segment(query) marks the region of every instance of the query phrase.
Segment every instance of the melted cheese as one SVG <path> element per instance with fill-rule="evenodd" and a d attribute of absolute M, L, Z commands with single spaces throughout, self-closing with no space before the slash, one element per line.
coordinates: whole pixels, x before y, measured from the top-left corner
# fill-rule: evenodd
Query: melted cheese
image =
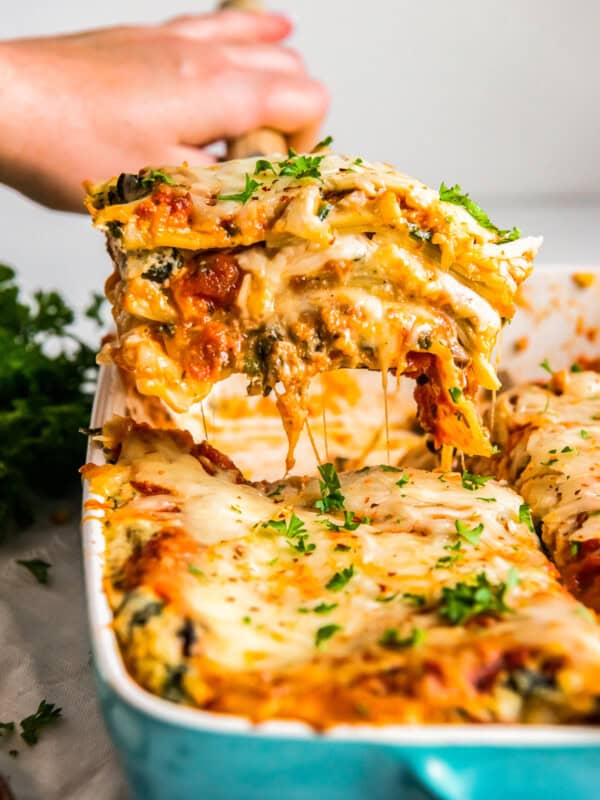
<path fill-rule="evenodd" d="M 508 691 L 509 676 L 487 689 L 473 687 L 477 675 L 509 658 L 499 672 L 510 676 L 510 658 L 540 670 L 548 658 L 560 666 L 546 701 L 538 699 L 546 714 L 562 719 L 577 718 L 593 706 L 594 682 L 600 663 L 600 641 L 595 623 L 578 615 L 578 605 L 560 586 L 533 533 L 518 519 L 522 499 L 507 487 L 491 480 L 476 492 L 464 489 L 459 475 L 377 467 L 340 475 L 344 505 L 361 523 L 353 530 L 331 528 L 345 524 L 342 512 L 319 513 L 314 504 L 320 497 L 319 481 L 292 479 L 273 486 L 251 485 L 195 456 L 190 441 L 128 426 L 116 465 L 88 469 L 94 493 L 106 499 L 105 521 L 109 593 L 124 657 L 136 677 L 152 690 L 170 696 L 169 675 L 184 675 L 180 687 L 184 701 L 257 716 L 292 716 L 323 724 L 335 719 L 356 720 L 355 702 L 369 701 L 373 721 L 461 720 L 461 713 L 476 719 L 529 719 L 526 699 Z M 518 574 L 518 580 L 506 593 L 507 612 L 467 626 L 449 625 L 438 612 L 443 589 L 470 582 L 482 571 L 495 586 Z M 387 710 L 379 708 L 376 688 L 356 688 L 390 671 L 415 677 L 411 688 L 387 689 Z M 424 632 L 422 643 L 390 650 L 378 643 L 391 628 L 404 638 L 415 628 Z M 293 547 L 299 541 L 268 522 L 301 520 L 304 552 Z M 421 682 L 431 664 L 445 677 L 433 693 Z M 483 526 L 478 542 L 469 542 L 457 536 L 457 521 L 472 529 Z M 192 645 L 176 645 L 185 622 L 195 633 Z M 331 626 L 328 638 L 318 639 L 325 626 Z M 108 430 L 112 447 L 120 444 Z"/>
<path fill-rule="evenodd" d="M 421 424 L 433 433 L 436 445 L 452 445 L 471 454 L 490 455 L 491 447 L 472 400 L 478 386 L 493 390 L 500 386 L 490 357 L 503 321 L 513 315 L 515 290 L 529 273 L 540 239 L 523 239 L 502 245 L 497 234 L 481 227 L 462 207 L 440 201 L 438 193 L 385 165 L 327 153 L 319 163 L 320 177 L 303 178 L 256 171 L 257 160 L 249 159 L 202 168 L 161 168 L 167 182 L 140 184 L 140 177 L 128 176 L 143 197 L 123 203 L 122 177 L 90 189 L 88 204 L 98 227 L 106 232 L 117 269 L 108 286 L 120 336 L 103 350 L 103 358 L 133 373 L 139 392 L 159 398 L 180 413 L 207 395 L 214 383 L 236 372 L 248 373 L 252 392 L 275 391 L 289 442 L 287 469 L 292 468 L 294 448 L 307 417 L 307 388 L 314 375 L 338 368 L 394 369 L 431 384 L 417 392 Z M 224 198 L 242 193 L 251 174 L 257 185 L 245 202 Z M 217 250 L 227 262 L 210 262 Z M 450 392 L 463 392 L 458 402 Z M 207 248 L 213 253 L 196 260 Z"/>
<path fill-rule="evenodd" d="M 571 563 L 579 561 L 579 543 L 600 544 L 600 374 L 593 372 L 556 373 L 548 386 L 529 384 L 501 395 L 498 402 L 495 428 L 498 439 L 505 447 L 506 453 L 499 461 L 497 472 L 513 481 L 531 508 L 535 517 L 542 522 L 542 537 L 559 566 L 568 576 Z M 579 580 L 568 581 L 575 592 L 586 595 Z M 589 598 L 593 607 L 600 607 L 596 596 Z"/>

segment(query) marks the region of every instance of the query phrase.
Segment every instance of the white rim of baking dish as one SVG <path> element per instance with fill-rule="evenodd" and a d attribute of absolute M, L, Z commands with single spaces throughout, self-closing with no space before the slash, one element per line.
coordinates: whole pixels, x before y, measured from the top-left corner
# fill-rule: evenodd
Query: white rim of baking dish
<path fill-rule="evenodd" d="M 137 684 L 129 675 L 122 660 L 118 643 L 112 627 L 112 613 L 103 586 L 104 556 L 104 538 L 100 514 L 85 512 L 85 502 L 90 499 L 89 485 L 84 481 L 84 520 L 82 526 L 83 554 L 89 625 L 96 666 L 101 677 L 122 700 L 140 712 L 167 724 L 214 733 L 284 738 L 339 740 L 411 746 L 484 746 L 555 747 L 600 745 L 600 729 L 586 726 L 473 724 L 447 725 L 336 725 L 321 734 L 303 722 L 282 720 L 254 723 L 247 718 L 210 712 L 178 705 L 150 693 Z M 90 426 L 99 427 L 117 411 L 114 400 L 120 384 L 115 367 L 101 367 Z M 570 275 L 578 269 L 561 267 L 551 269 L 545 267 L 553 278 Z M 87 454 L 89 462 L 103 463 L 101 452 L 90 443 Z M 599 268 L 585 267 L 587 271 L 600 272 Z"/>

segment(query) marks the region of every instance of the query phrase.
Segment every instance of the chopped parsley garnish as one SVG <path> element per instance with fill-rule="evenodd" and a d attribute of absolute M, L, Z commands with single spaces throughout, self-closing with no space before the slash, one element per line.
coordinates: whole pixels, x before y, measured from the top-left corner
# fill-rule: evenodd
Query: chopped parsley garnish
<path fill-rule="evenodd" d="M 457 404 L 462 401 L 463 397 L 463 391 L 458 387 L 449 387 L 449 393 L 454 403 Z"/>
<path fill-rule="evenodd" d="M 244 616 L 242 620 L 243 624 L 247 625 L 251 624 L 251 617 L 249 616 Z"/>
<path fill-rule="evenodd" d="M 420 594 L 406 592 L 402 594 L 402 598 L 411 604 L 418 608 L 420 608 L 424 606 L 426 602 L 425 596 Z"/>
<path fill-rule="evenodd" d="M 288 158 L 278 164 L 279 168 L 279 175 L 292 177 L 296 179 L 307 178 L 315 178 L 320 179 L 321 175 L 319 167 L 325 156 L 298 155 L 291 147 L 288 151 Z"/>
<path fill-rule="evenodd" d="M 564 446 L 561 450 L 560 452 L 564 454 L 565 453 L 577 453 L 576 449 L 570 446 Z"/>
<path fill-rule="evenodd" d="M 545 357 L 543 361 L 539 364 L 539 366 L 553 376 L 554 372 L 554 371 L 550 365 L 547 357 Z"/>
<path fill-rule="evenodd" d="M 317 143 L 313 148 L 313 152 L 325 148 L 329 147 L 333 142 L 333 136 L 328 135 Z"/>
<path fill-rule="evenodd" d="M 148 174 L 141 177 L 141 184 L 145 187 L 151 186 L 158 182 L 164 183 L 170 185 L 175 185 L 176 183 L 173 179 L 161 170 L 152 169 Z"/>
<path fill-rule="evenodd" d="M 541 466 L 551 466 L 559 461 L 558 460 L 557 458 L 552 458 L 545 462 L 540 462 Z"/>
<path fill-rule="evenodd" d="M 580 548 L 580 542 L 576 541 L 570 544 L 570 554 L 575 557 L 579 554 Z"/>
<path fill-rule="evenodd" d="M 510 242 L 520 238 L 521 234 L 520 230 L 516 227 L 509 229 L 503 230 L 494 225 L 485 211 L 471 199 L 468 193 L 464 193 L 458 184 L 452 187 L 449 187 L 442 183 L 439 190 L 439 196 L 441 201 L 451 203 L 462 206 L 482 227 L 493 232 L 499 236 L 499 244 Z"/>
<path fill-rule="evenodd" d="M 395 650 L 399 650 L 415 646 L 422 643 L 425 638 L 425 632 L 422 628 L 414 627 L 407 637 L 401 637 L 397 629 L 394 628 L 386 629 L 379 640 L 379 645 L 386 649 Z"/>
<path fill-rule="evenodd" d="M 271 162 L 265 159 L 258 159 L 255 165 L 254 176 L 264 172 L 270 171 L 276 174 L 275 168 Z"/>
<path fill-rule="evenodd" d="M 590 435 L 588 431 L 583 429 L 581 429 L 580 432 L 580 437 L 584 439 L 590 438 L 589 437 Z"/>
<path fill-rule="evenodd" d="M 470 530 L 462 520 L 456 520 L 455 525 L 456 531 L 458 535 L 472 545 L 477 547 L 482 534 L 484 530 L 484 526 L 482 522 Z"/>
<path fill-rule="evenodd" d="M 357 518 L 354 512 L 344 510 L 344 524 L 339 525 L 327 519 L 321 522 L 330 530 L 338 532 L 342 530 L 350 531 L 354 531 L 363 523 L 370 523 L 370 518 L 365 517 L 361 518 Z"/>
<path fill-rule="evenodd" d="M 418 241 L 423 242 L 430 242 L 432 237 L 432 232 L 430 231 L 424 230 L 417 225 L 409 222 L 408 224 L 409 232 L 409 236 Z M 430 349 L 428 348 L 422 348 L 425 349 Z"/>
<path fill-rule="evenodd" d="M 282 490 L 285 488 L 285 484 L 280 484 L 271 492 L 267 494 L 267 497 L 272 498 L 272 497 L 276 497 L 280 495 Z"/>
<path fill-rule="evenodd" d="M 399 593 L 398 592 L 388 595 L 380 595 L 375 598 L 376 602 L 383 603 L 387 603 L 391 602 L 396 598 L 397 598 Z"/>
<path fill-rule="evenodd" d="M 326 463 L 318 466 L 318 470 L 322 480 L 319 483 L 321 498 L 315 502 L 315 507 L 323 513 L 344 509 L 345 498 L 341 491 L 341 486 L 336 468 L 332 463 Z"/>
<path fill-rule="evenodd" d="M 535 529 L 532 517 L 531 509 L 528 504 L 521 504 L 519 508 L 519 522 L 524 523 L 531 532 L 535 532 Z"/>
<path fill-rule="evenodd" d="M 17 560 L 16 563 L 26 568 L 36 579 L 38 583 L 47 585 L 49 576 L 48 572 L 52 565 L 49 563 L 41 559 L 33 559 L 31 560 Z"/>
<path fill-rule="evenodd" d="M 464 470 L 461 477 L 461 482 L 463 487 L 471 491 L 475 491 L 483 486 L 494 477 L 490 475 L 486 476 L 474 474 Z"/>
<path fill-rule="evenodd" d="M 237 194 L 223 195 L 218 195 L 218 200 L 229 200 L 238 202 L 244 204 L 248 201 L 255 191 L 260 185 L 258 182 L 251 178 L 247 172 L 245 178 L 245 186 L 243 191 Z"/>
<path fill-rule="evenodd" d="M 403 469 L 399 467 L 390 465 L 380 465 L 381 470 L 384 472 L 392 472 L 399 473 L 403 471 Z"/>
<path fill-rule="evenodd" d="M 319 220 L 324 221 L 327 217 L 333 208 L 332 204 L 324 202 L 320 204 L 317 213 Z"/>
<path fill-rule="evenodd" d="M 316 606 L 312 610 L 313 612 L 319 614 L 325 614 L 329 613 L 338 607 L 338 603 L 332 603 L 328 604 L 324 602 L 322 602 Z"/>
<path fill-rule="evenodd" d="M 242 511 L 240 507 L 236 505 L 232 504 L 231 506 L 230 504 L 230 508 L 234 513 L 241 514 L 242 514 Z"/>
<path fill-rule="evenodd" d="M 351 546 L 340 543 L 337 543 L 334 549 L 334 550 L 340 552 L 347 552 L 351 550 Z"/>
<path fill-rule="evenodd" d="M 62 713 L 62 709 L 42 699 L 35 714 L 29 716 L 20 721 L 22 739 L 30 746 L 34 745 L 38 742 L 41 729 L 49 725 L 57 722 Z"/>
<path fill-rule="evenodd" d="M 511 610 L 505 602 L 507 592 L 518 578 L 509 574 L 507 581 L 496 584 L 490 582 L 485 572 L 481 572 L 477 575 L 474 583 L 466 583 L 460 582 L 451 587 L 446 586 L 442 588 L 442 594 L 439 609 L 439 614 L 452 625 L 459 625 L 479 616 L 488 614 L 497 615 Z"/>
<path fill-rule="evenodd" d="M 401 488 L 408 484 L 410 480 L 409 476 L 407 475 L 403 475 L 399 480 L 395 482 L 395 485 L 400 488 Z"/>
<path fill-rule="evenodd" d="M 476 499 L 486 502 L 496 502 L 496 500 L 495 498 L 483 497 L 481 496 Z"/>
<path fill-rule="evenodd" d="M 286 536 L 291 547 L 299 553 L 308 553 L 312 552 L 316 549 L 316 545 L 307 541 L 308 535 L 303 520 L 292 513 L 288 521 L 284 520 L 269 520 L 265 525 Z"/>
<path fill-rule="evenodd" d="M 320 647 L 324 642 L 328 640 L 343 628 L 337 624 L 330 624 L 321 627 L 316 631 L 315 638 L 315 643 L 316 647 Z"/>
<path fill-rule="evenodd" d="M 570 370 L 571 373 L 579 373 L 584 371 L 582 366 L 576 362 L 571 365 Z"/>
<path fill-rule="evenodd" d="M 199 579 L 205 579 L 206 575 L 203 571 L 192 564 L 188 564 L 188 572 L 195 577 Z"/>
<path fill-rule="evenodd" d="M 354 566 L 351 564 L 350 566 L 335 573 L 326 585 L 326 589 L 335 592 L 341 591 L 348 583 L 355 574 Z"/>
<path fill-rule="evenodd" d="M 462 552 L 462 541 L 460 540 L 452 545 L 445 545 L 443 549 L 448 552 L 448 556 L 443 556 L 437 559 L 434 568 L 446 568 L 451 566 L 463 559 L 464 556 Z"/>

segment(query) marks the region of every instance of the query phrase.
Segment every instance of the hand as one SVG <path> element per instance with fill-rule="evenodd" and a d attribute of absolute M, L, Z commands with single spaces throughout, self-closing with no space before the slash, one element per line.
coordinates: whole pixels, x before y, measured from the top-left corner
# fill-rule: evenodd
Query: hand
<path fill-rule="evenodd" d="M 296 150 L 309 149 L 327 108 L 328 97 L 323 85 L 308 77 L 298 54 L 280 43 L 291 31 L 290 21 L 282 15 L 227 11 L 214 14 L 179 17 L 161 25 L 118 27 L 63 36 L 7 41 L 0 44 L 0 180 L 50 207 L 82 211 L 82 180 L 103 180 L 122 171 L 137 172 L 142 166 L 177 164 L 185 160 L 194 165 L 211 162 L 211 156 L 199 148 L 213 141 L 236 136 L 262 125 L 285 131 Z"/>

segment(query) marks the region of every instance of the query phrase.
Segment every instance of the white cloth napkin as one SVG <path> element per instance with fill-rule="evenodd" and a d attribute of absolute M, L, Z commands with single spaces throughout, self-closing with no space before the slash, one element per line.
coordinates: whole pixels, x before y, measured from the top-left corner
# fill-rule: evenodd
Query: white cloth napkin
<path fill-rule="evenodd" d="M 16 732 L 10 737 L 0 737 L 0 773 L 8 783 L 17 800 L 126 800 L 125 784 L 98 709 L 88 641 L 77 500 L 66 505 L 71 521 L 59 527 L 48 521 L 48 509 L 41 508 L 34 526 L 0 544 L 0 722 L 16 721 Z M 63 720 L 42 730 L 39 743 L 31 748 L 20 738 L 18 721 L 35 712 L 42 699 L 62 707 Z M 48 586 L 40 585 L 26 569 L 16 563 L 16 559 L 40 558 L 52 564 Z M 8 754 L 13 748 L 19 751 L 17 758 Z"/>

